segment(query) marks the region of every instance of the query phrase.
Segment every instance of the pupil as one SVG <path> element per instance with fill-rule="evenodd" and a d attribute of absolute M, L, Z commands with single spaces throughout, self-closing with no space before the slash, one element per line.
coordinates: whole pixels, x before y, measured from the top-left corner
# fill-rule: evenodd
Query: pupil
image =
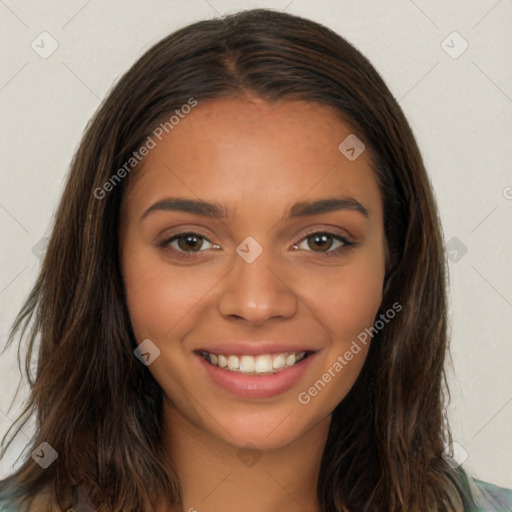
<path fill-rule="evenodd" d="M 194 252 L 200 248 L 201 244 L 199 241 L 199 237 L 198 237 L 194 235 L 186 235 L 180 239 L 185 241 L 184 242 L 185 247 L 181 247 L 181 248 L 186 250 L 191 248 Z M 198 247 L 194 247 L 195 244 Z"/>
<path fill-rule="evenodd" d="M 320 246 L 322 243 L 326 244 L 324 243 L 328 242 L 329 236 L 325 234 L 320 234 L 322 235 L 314 235 L 313 238 L 315 244 L 319 244 Z M 328 247 L 324 247 L 325 249 L 329 249 L 331 245 L 332 241 L 331 243 L 328 243 Z"/>

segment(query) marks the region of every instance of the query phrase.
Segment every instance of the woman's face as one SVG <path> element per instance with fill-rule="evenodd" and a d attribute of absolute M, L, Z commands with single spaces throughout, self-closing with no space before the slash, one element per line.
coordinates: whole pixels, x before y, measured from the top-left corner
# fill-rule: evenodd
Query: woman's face
<path fill-rule="evenodd" d="M 236 446 L 255 445 L 261 449 L 276 448 L 299 438 L 328 416 L 353 386 L 366 358 L 370 337 L 361 336 L 373 323 L 382 299 L 386 254 L 381 197 L 370 164 L 369 153 L 347 141 L 342 152 L 338 147 L 352 132 L 328 107 L 301 101 L 288 101 L 273 105 L 260 100 L 230 98 L 200 103 L 151 148 L 122 203 L 121 256 L 129 310 L 137 344 L 150 339 L 143 345 L 149 369 L 164 391 L 167 417 L 177 418 Z"/>

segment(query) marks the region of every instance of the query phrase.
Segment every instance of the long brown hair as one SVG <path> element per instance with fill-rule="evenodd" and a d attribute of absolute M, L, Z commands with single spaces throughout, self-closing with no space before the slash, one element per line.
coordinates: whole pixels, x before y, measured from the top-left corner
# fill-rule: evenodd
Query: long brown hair
<path fill-rule="evenodd" d="M 146 52 L 114 87 L 89 124 L 73 161 L 39 278 L 12 328 L 9 345 L 17 334 L 29 344 L 25 368 L 31 389 L 27 406 L 17 423 L 22 424 L 35 411 L 38 428 L 31 449 L 47 441 L 60 455 L 48 469 L 43 470 L 30 458 L 12 475 L 0 482 L 0 493 L 14 501 L 29 503 L 43 488 L 50 487 L 54 503 L 64 504 L 69 498 L 69 486 L 83 481 L 102 510 L 142 511 L 163 494 L 180 504 L 178 474 L 164 470 L 160 439 L 162 391 L 146 367 L 133 356 L 136 344 L 130 325 L 119 262 L 118 233 L 120 201 L 129 178 L 104 186 L 131 157 L 158 125 L 188 102 L 250 94 L 271 102 L 297 98 L 329 106 L 347 122 L 370 149 L 384 207 L 384 226 L 391 257 L 380 314 L 398 302 L 404 309 L 374 337 L 364 368 L 349 394 L 335 409 L 322 461 L 317 493 L 322 511 L 454 511 L 470 505 L 462 470 L 453 470 L 441 455 L 451 439 L 446 425 L 444 364 L 447 351 L 446 263 L 441 228 L 434 196 L 416 142 L 400 107 L 371 63 L 344 39 L 327 28 L 309 20 L 271 10 L 257 9 L 190 25 L 169 35 Z M 36 377 L 30 375 L 31 360 L 37 356 Z"/>

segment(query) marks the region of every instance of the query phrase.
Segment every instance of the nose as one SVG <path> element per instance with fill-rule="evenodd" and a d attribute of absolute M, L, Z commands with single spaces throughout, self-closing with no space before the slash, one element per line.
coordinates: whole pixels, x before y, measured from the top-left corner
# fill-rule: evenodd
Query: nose
<path fill-rule="evenodd" d="M 238 317 L 254 325 L 260 325 L 272 318 L 291 318 L 296 314 L 298 307 L 298 298 L 286 273 L 271 257 L 271 251 L 264 251 L 256 260 L 249 263 L 237 254 L 234 259 L 233 267 L 224 280 L 224 287 L 219 302 L 219 310 L 224 317 Z"/>

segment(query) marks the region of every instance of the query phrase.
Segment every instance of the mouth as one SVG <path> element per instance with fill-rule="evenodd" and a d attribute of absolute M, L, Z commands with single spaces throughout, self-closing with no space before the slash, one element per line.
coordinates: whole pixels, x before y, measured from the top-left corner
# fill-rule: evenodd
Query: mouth
<path fill-rule="evenodd" d="M 204 350 L 200 350 L 196 352 L 203 357 L 206 362 L 213 366 L 228 371 L 253 376 L 275 374 L 285 369 L 290 368 L 300 363 L 309 357 L 313 353 L 312 351 L 290 352 L 284 352 L 271 354 L 249 355 L 251 354 L 242 355 L 226 354 L 209 352 Z"/>
<path fill-rule="evenodd" d="M 200 347 L 193 351 L 197 362 L 199 371 L 197 377 L 200 381 L 204 376 L 207 382 L 214 385 L 214 389 L 221 389 L 225 392 L 249 400 L 269 399 L 280 396 L 296 387 L 303 388 L 312 377 L 312 368 L 315 368 L 320 352 L 304 346 L 287 344 L 275 342 L 262 341 L 257 343 L 229 342 L 219 343 L 214 347 Z"/>

